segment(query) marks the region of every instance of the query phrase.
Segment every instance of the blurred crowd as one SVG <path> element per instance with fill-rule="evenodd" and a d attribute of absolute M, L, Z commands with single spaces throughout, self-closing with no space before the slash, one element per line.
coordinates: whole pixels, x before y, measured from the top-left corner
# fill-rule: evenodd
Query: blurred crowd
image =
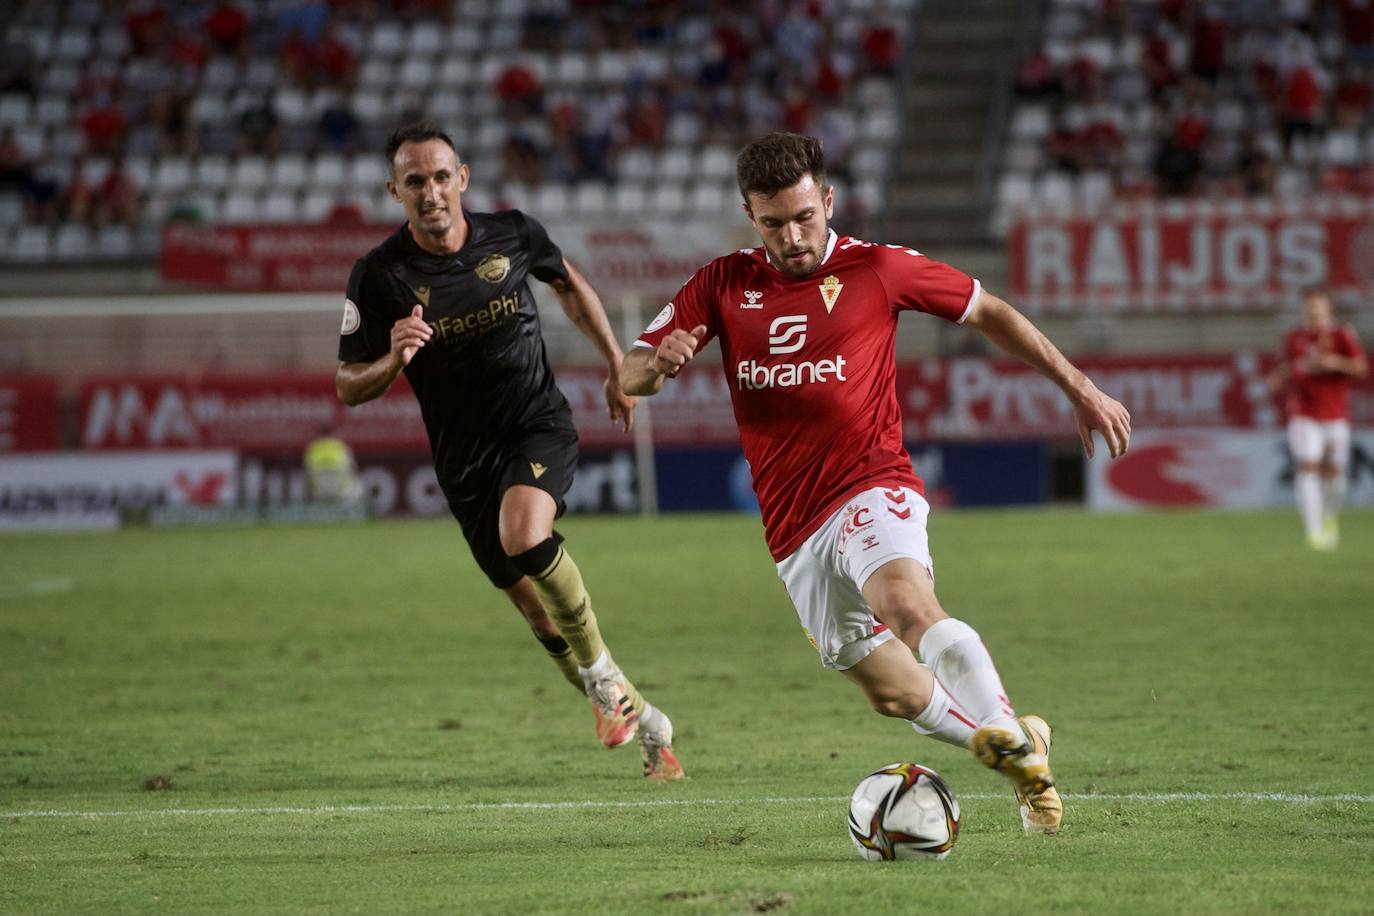
<path fill-rule="evenodd" d="M 1105 175 L 1116 195 L 1274 194 L 1298 195 L 1318 190 L 1374 191 L 1374 120 L 1374 0 L 1052 0 L 1039 40 L 1021 62 L 1015 88 L 1021 101 L 1020 134 L 1035 141 L 1036 149 L 1014 158 L 1013 169 L 1076 176 Z"/>
<path fill-rule="evenodd" d="M 482 83 L 467 98 L 485 95 L 469 120 L 461 104 L 436 112 L 462 136 L 494 108 L 501 130 L 482 134 L 502 180 L 535 187 L 542 182 L 618 181 L 620 161 L 628 150 L 717 143 L 735 148 L 762 131 L 782 128 L 821 135 L 837 177 L 847 173 L 862 102 L 854 96 L 855 83 L 871 76 L 891 81 L 901 56 L 904 5 L 866 4 L 864 17 L 835 15 L 840 3 L 817 0 L 768 0 L 746 5 L 719 0 L 508 0 L 225 0 L 219 3 L 160 0 L 21 0 L 5 27 L 0 79 L 0 192 L 21 195 L 26 223 L 133 223 L 141 219 L 149 163 L 165 157 L 225 157 L 373 153 L 396 122 L 435 114 L 436 102 L 451 91 L 441 78 L 450 57 L 468 57 L 481 62 Z M 611 79 L 594 71 L 576 85 L 565 85 L 538 62 L 574 55 L 581 58 L 614 57 L 622 63 Z M 427 59 L 434 82 L 423 86 L 389 81 L 416 52 L 407 43 L 419 26 L 442 39 Z M 451 29 L 472 22 L 479 47 L 454 49 L 445 40 Z M 402 37 L 400 46 L 381 49 L 374 33 L 381 25 Z"/>

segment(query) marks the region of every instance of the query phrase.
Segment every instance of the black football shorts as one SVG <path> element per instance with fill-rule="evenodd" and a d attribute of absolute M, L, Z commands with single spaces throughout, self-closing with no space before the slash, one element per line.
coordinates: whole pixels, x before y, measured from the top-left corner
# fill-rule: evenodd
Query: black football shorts
<path fill-rule="evenodd" d="M 514 585 L 523 575 L 509 560 L 501 545 L 499 535 L 499 516 L 501 501 L 506 491 L 517 484 L 531 486 L 548 492 L 557 504 L 556 518 L 566 511 L 565 497 L 572 484 L 578 463 L 578 439 L 575 431 L 568 427 L 554 427 L 531 431 L 507 442 L 481 472 L 469 472 L 463 483 L 464 497 L 461 501 L 449 496 L 449 506 L 460 526 L 478 565 L 495 587 L 503 589 Z M 472 480 L 480 473 L 483 480 Z"/>

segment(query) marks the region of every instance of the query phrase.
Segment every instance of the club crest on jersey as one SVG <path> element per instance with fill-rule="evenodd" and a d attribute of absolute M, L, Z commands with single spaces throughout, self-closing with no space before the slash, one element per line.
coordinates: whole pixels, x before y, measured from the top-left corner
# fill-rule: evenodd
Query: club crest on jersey
<path fill-rule="evenodd" d="M 828 275 L 819 286 L 820 292 L 828 313 L 831 313 L 844 286 L 835 275 Z"/>
<path fill-rule="evenodd" d="M 349 335 L 357 331 L 360 326 L 360 315 L 356 305 L 352 300 L 346 298 L 342 322 L 341 331 L 341 335 Z"/>
<path fill-rule="evenodd" d="M 761 301 L 763 295 L 763 291 L 746 290 L 743 295 L 747 301 L 739 303 L 740 309 L 763 309 Z"/>
<path fill-rule="evenodd" d="M 492 254 L 482 259 L 475 268 L 475 273 L 483 280 L 490 283 L 497 283 L 506 278 L 510 269 L 510 262 L 508 257 L 502 254 Z"/>

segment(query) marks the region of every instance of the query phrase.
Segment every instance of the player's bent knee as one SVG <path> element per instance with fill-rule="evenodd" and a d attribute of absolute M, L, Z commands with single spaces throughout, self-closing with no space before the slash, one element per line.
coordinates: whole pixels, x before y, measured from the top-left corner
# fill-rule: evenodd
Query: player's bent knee
<path fill-rule="evenodd" d="M 548 531 L 529 529 L 501 530 L 500 537 L 502 548 L 508 557 L 514 558 L 527 553 L 536 548 L 545 541 L 549 539 Z"/>
<path fill-rule="evenodd" d="M 913 691 L 905 691 L 896 693 L 869 694 L 869 699 L 873 709 L 881 715 L 909 720 L 916 718 L 925 707 L 928 702 L 928 697 L 924 700 Z"/>

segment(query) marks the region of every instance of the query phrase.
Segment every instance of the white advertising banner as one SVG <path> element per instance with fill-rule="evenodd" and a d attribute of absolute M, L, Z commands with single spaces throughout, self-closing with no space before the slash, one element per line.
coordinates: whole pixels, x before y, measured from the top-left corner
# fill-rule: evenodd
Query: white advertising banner
<path fill-rule="evenodd" d="M 115 528 L 124 512 L 146 510 L 171 505 L 210 507 L 235 505 L 238 497 L 237 453 L 225 451 L 150 451 L 107 453 L 63 453 L 38 456 L 0 456 L 0 530 L 72 528 Z"/>
<path fill-rule="evenodd" d="M 1243 431 L 1216 429 L 1134 432 L 1127 455 L 1112 461 L 1099 440 L 1096 457 L 1085 463 L 1086 498 L 1089 508 L 1109 511 L 1179 507 L 1255 508 L 1290 505 L 1293 501 L 1292 480 L 1293 469 L 1284 431 Z M 1374 505 L 1374 431 L 1358 430 L 1353 432 L 1347 505 Z"/>

